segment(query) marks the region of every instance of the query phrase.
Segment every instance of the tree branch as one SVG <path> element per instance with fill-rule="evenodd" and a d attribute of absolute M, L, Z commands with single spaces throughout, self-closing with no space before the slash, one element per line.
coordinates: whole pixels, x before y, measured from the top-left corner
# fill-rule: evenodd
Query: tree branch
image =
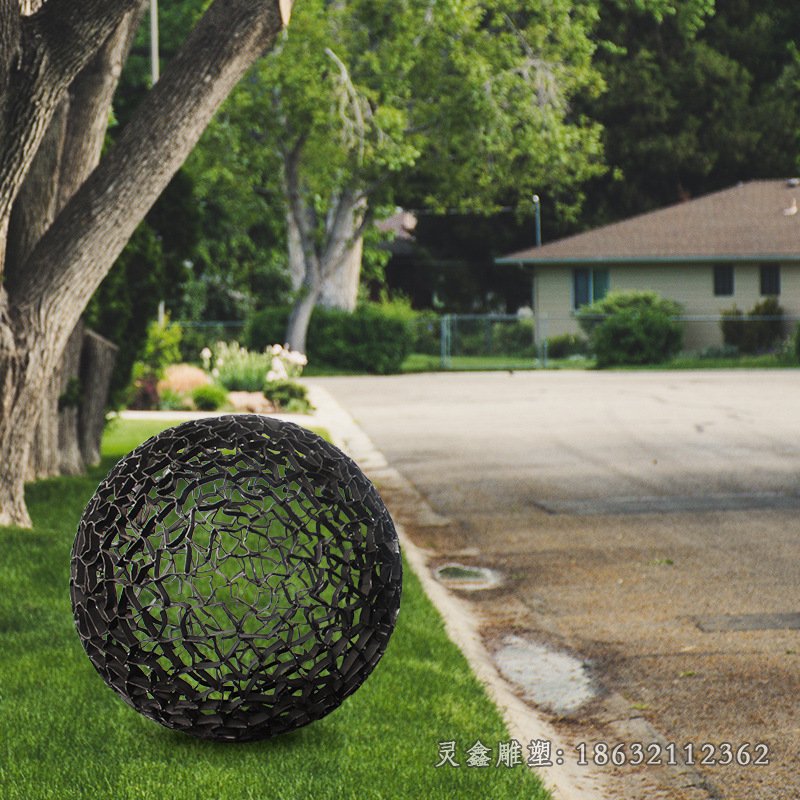
<path fill-rule="evenodd" d="M 47 51 L 49 78 L 64 88 L 68 85 L 115 29 L 125 15 L 139 4 L 139 0 L 47 0 L 38 12 L 25 20 L 23 24 L 30 29 L 32 38 L 40 40 Z"/>
<path fill-rule="evenodd" d="M 12 205 L 43 138 L 54 112 L 70 83 L 93 56 L 126 14 L 140 0 L 50 0 L 31 16 L 19 17 L 19 4 L 16 0 L 19 35 L 18 55 L 10 65 L 5 90 L 0 98 L 0 174 L 0 230 L 5 230 Z M 0 247 L 0 273 L 4 263 L 4 247 Z"/>
<path fill-rule="evenodd" d="M 283 152 L 284 168 L 284 178 L 289 209 L 293 221 L 298 233 L 306 267 L 304 281 L 310 281 L 315 282 L 320 275 L 320 257 L 314 246 L 314 226 L 309 218 L 309 210 L 300 192 L 299 161 L 303 136 L 291 150 Z M 308 275 L 309 269 L 312 274 Z"/>
<path fill-rule="evenodd" d="M 215 0 L 123 131 L 116 144 L 74 196 L 36 246 L 19 281 L 8 288 L 18 306 L 31 308 L 43 326 L 57 326 L 58 340 L 65 340 L 83 309 L 139 223 L 189 153 L 219 106 L 252 63 L 272 44 L 283 26 L 278 0 Z"/>

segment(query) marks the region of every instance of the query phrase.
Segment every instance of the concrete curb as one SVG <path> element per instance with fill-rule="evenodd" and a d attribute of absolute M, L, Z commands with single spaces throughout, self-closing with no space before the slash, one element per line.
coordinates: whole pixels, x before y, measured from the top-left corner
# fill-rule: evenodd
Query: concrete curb
<path fill-rule="evenodd" d="M 426 594 L 442 616 L 448 636 L 461 650 L 474 672 L 501 713 L 511 736 L 523 744 L 523 753 L 527 753 L 525 746 L 532 739 L 547 740 L 552 743 L 554 766 L 535 769 L 556 800 L 602 800 L 612 795 L 603 775 L 594 767 L 578 767 L 566 754 L 562 765 L 555 763 L 555 752 L 571 753 L 570 747 L 544 717 L 517 697 L 512 687 L 499 673 L 481 639 L 478 624 L 467 603 L 449 591 L 433 577 L 429 564 L 429 555 L 410 540 L 401 525 L 397 524 L 402 548 L 409 564 L 421 582 Z M 315 422 L 329 431 L 335 443 L 355 460 L 375 483 L 382 487 L 391 487 L 394 498 L 399 495 L 406 515 L 413 515 L 415 524 L 422 526 L 447 525 L 451 520 L 436 513 L 410 482 L 389 464 L 351 417 L 321 385 L 308 381 L 310 400 L 316 408 Z"/>

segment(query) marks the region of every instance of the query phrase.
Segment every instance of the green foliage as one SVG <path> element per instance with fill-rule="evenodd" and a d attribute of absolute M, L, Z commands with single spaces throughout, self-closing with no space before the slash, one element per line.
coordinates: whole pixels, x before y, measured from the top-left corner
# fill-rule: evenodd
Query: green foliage
<path fill-rule="evenodd" d="M 272 356 L 268 353 L 251 351 L 235 342 L 230 343 L 218 342 L 213 346 L 213 376 L 227 391 L 239 391 L 260 392 L 272 364 Z"/>
<path fill-rule="evenodd" d="M 412 341 L 408 317 L 401 311 L 373 304 L 360 306 L 352 314 L 332 309 L 319 309 L 315 312 L 309 332 L 309 358 L 312 363 L 319 363 L 346 370 L 379 374 L 398 373 L 405 358 L 410 352 Z"/>
<path fill-rule="evenodd" d="M 308 361 L 314 365 L 356 372 L 383 374 L 398 372 L 413 343 L 412 326 L 413 313 L 405 304 L 366 304 L 358 307 L 353 314 L 333 309 L 317 308 L 312 316 L 308 336 Z M 251 348 L 263 348 L 280 339 L 289 316 L 289 308 L 277 309 L 266 309 L 253 315 L 248 321 L 244 334 L 245 340 Z"/>
<path fill-rule="evenodd" d="M 563 334 L 561 335 L 548 338 L 547 343 L 547 349 L 548 357 L 557 359 L 562 358 L 566 358 L 575 355 L 583 355 L 587 353 L 589 348 L 589 344 L 585 338 L 577 334 Z"/>
<path fill-rule="evenodd" d="M 174 265 L 165 256 L 163 239 L 148 223 L 143 223 L 138 228 L 89 303 L 85 316 L 86 324 L 119 346 L 112 383 L 112 395 L 118 398 L 121 392 L 130 382 L 134 363 L 144 347 L 148 323 L 156 314 L 159 301 L 168 296 L 179 277 L 174 271 Z"/>
<path fill-rule="evenodd" d="M 722 312 L 723 319 L 720 324 L 725 344 L 736 348 L 739 353 L 753 354 L 769 352 L 779 344 L 784 335 L 784 323 L 782 319 L 762 319 L 766 317 L 782 317 L 785 312 L 776 298 L 768 297 L 756 304 L 747 315 L 735 306 Z"/>
<path fill-rule="evenodd" d="M 523 356 L 534 356 L 534 322 L 532 318 L 519 318 L 514 321 L 500 321 L 492 323 L 491 352 L 504 355 Z"/>
<path fill-rule="evenodd" d="M 168 365 L 180 362 L 181 358 L 180 346 L 182 337 L 182 330 L 179 324 L 170 322 L 168 315 L 163 324 L 153 320 L 147 327 L 147 334 L 143 350 L 139 362 L 152 374 L 160 379 Z"/>
<path fill-rule="evenodd" d="M 596 22 L 595 5 L 558 0 L 545 4 L 506 0 L 438 4 L 423 0 L 393 0 L 382 4 L 361 0 L 345 3 L 307 0 L 295 6 L 292 23 L 280 45 L 264 58 L 239 85 L 203 137 L 188 166 L 203 204 L 236 225 L 214 235 L 215 249 L 199 250 L 203 263 L 219 277 L 242 267 L 224 268 L 231 259 L 230 248 L 239 241 L 237 262 L 269 263 L 246 251 L 257 232 L 264 246 L 285 247 L 286 190 L 291 178 L 293 195 L 308 229 L 305 243 L 319 260 L 336 244 L 330 239 L 333 212 L 343 197 L 363 199 L 364 231 L 363 280 L 373 288 L 382 285 L 387 254 L 368 222 L 401 202 L 440 209 L 457 208 L 485 214 L 510 205 L 526 207 L 532 190 L 547 186 L 564 206 L 575 207 L 581 198 L 575 184 L 601 171 L 600 129 L 592 120 L 571 110 L 572 100 L 578 93 L 597 94 L 602 84 L 591 62 L 595 46 L 590 33 Z M 262 306 L 282 304 L 291 298 L 242 292 Z M 204 288 L 194 280 L 189 286 L 195 306 Z M 227 291 L 205 293 L 209 299 L 231 296 Z M 286 256 L 273 259 L 286 273 Z"/>
<path fill-rule="evenodd" d="M 263 393 L 272 403 L 282 410 L 289 413 L 308 413 L 313 409 L 308 399 L 308 389 L 303 385 L 290 380 L 274 380 L 265 382 Z"/>
<path fill-rule="evenodd" d="M 679 303 L 659 297 L 655 292 L 610 292 L 605 298 L 582 308 L 577 315 L 580 326 L 588 334 L 590 346 L 600 368 L 628 364 L 657 364 L 668 360 L 679 352 L 682 344 L 682 325 L 672 318 L 680 314 L 681 310 Z"/>
<path fill-rule="evenodd" d="M 158 408 L 161 410 L 178 411 L 191 409 L 191 405 L 184 395 L 169 388 L 164 388 L 158 392 Z"/>
<path fill-rule="evenodd" d="M 136 409 L 153 409 L 161 407 L 157 385 L 164 374 L 166 367 L 181 360 L 180 346 L 182 335 L 182 328 L 176 323 L 172 323 L 167 316 L 163 324 L 153 320 L 147 327 L 146 337 L 139 360 L 134 363 L 131 375 L 132 379 L 126 393 L 125 403 L 128 407 Z"/>
<path fill-rule="evenodd" d="M 579 103 L 579 109 L 605 126 L 603 138 L 609 173 L 588 185 L 587 222 L 592 225 L 615 220 L 750 179 L 794 174 L 800 154 L 800 105 L 797 101 L 800 65 L 795 44 L 800 34 L 800 7 L 784 0 L 742 0 L 716 4 L 710 0 L 638 0 L 634 2 L 600 0 L 600 22 L 596 32 L 601 43 L 595 62 L 608 86 L 606 93 Z"/>
<path fill-rule="evenodd" d="M 800 324 L 798 324 L 788 338 L 785 341 L 782 351 L 783 360 L 789 363 L 800 364 Z"/>
<path fill-rule="evenodd" d="M 210 384 L 196 387 L 192 392 L 192 399 L 197 409 L 207 411 L 217 410 L 225 405 L 227 401 L 227 391 L 223 387 L 216 384 Z"/>
<path fill-rule="evenodd" d="M 432 311 L 425 311 L 416 313 L 411 322 L 411 329 L 412 337 L 411 352 L 416 353 L 440 356 L 441 348 L 441 319 L 439 313 Z"/>

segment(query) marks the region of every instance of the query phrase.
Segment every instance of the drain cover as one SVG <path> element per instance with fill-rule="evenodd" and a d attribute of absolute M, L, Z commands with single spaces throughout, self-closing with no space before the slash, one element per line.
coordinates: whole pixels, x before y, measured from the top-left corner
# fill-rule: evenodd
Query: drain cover
<path fill-rule="evenodd" d="M 769 630 L 787 630 L 800 629 L 800 612 L 787 613 L 732 615 L 706 616 L 694 618 L 697 625 L 703 632 L 746 631 Z"/>
<path fill-rule="evenodd" d="M 457 563 L 449 563 L 436 568 L 435 575 L 440 582 L 449 587 L 470 590 L 479 590 L 491 588 L 498 585 L 500 581 L 499 575 L 492 570 L 485 567 L 468 566 Z"/>

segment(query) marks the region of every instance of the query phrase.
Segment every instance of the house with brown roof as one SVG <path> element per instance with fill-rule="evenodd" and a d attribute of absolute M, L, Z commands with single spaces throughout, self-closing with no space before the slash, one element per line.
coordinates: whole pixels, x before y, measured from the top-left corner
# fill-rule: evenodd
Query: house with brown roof
<path fill-rule="evenodd" d="M 520 264 L 532 269 L 534 308 L 538 334 L 545 338 L 579 331 L 574 312 L 583 305 L 603 297 L 609 290 L 652 290 L 681 304 L 687 317 L 683 347 L 689 351 L 722 343 L 718 315 L 734 306 L 747 311 L 764 297 L 776 297 L 788 316 L 800 317 L 800 180 L 755 180 L 672 206 L 496 259 L 497 264 Z"/>

